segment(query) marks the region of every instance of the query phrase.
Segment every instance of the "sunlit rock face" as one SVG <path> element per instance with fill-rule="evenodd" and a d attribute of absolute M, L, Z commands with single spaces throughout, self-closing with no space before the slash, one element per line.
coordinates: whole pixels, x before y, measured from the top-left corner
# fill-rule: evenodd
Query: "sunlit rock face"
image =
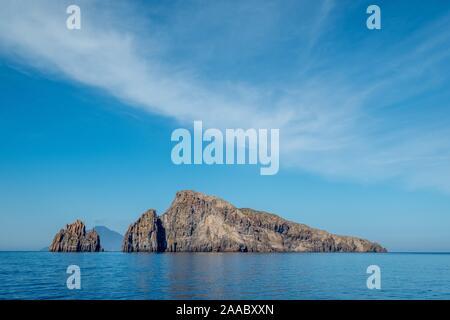
<path fill-rule="evenodd" d="M 238 209 L 228 202 L 219 198 L 192 191 L 179 191 L 170 207 L 162 216 L 158 217 L 153 209 L 145 213 L 133 224 L 129 228 L 124 238 L 123 251 L 128 252 L 386 252 L 385 248 L 367 240 L 354 237 L 336 235 L 298 223 L 288 221 L 276 215 L 251 209 Z"/>
<path fill-rule="evenodd" d="M 157 216 L 155 210 L 151 209 L 146 212 L 134 223 L 130 225 L 124 237 L 123 246 L 122 248 L 124 252 L 157 252 L 164 251 L 164 230 L 161 225 L 161 221 Z"/>
<path fill-rule="evenodd" d="M 86 232 L 86 228 L 83 222 L 78 220 L 73 223 L 66 225 L 66 227 L 58 232 L 55 236 L 49 248 L 49 251 L 54 252 L 97 252 L 101 251 L 100 238 L 96 231 L 94 230 Z"/>

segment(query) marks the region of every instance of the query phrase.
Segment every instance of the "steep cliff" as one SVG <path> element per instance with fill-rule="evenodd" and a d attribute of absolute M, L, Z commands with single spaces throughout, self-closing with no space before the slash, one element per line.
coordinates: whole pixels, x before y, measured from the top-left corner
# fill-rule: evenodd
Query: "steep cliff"
<path fill-rule="evenodd" d="M 192 191 L 179 191 L 170 207 L 160 218 L 153 209 L 148 211 L 135 223 L 128 229 L 124 240 L 123 251 L 128 252 L 144 251 L 151 252 L 286 252 L 386 252 L 384 248 L 377 244 L 360 238 L 336 235 L 301 224 L 288 221 L 269 213 L 248 209 L 238 209 L 231 204 L 219 198 Z"/>
<path fill-rule="evenodd" d="M 123 247 L 123 251 L 128 252 L 155 252 L 164 251 L 165 244 L 164 233 L 164 229 L 162 228 L 160 219 L 156 216 L 156 211 L 151 209 L 144 213 L 134 224 L 130 225 L 124 237 Z"/>
<path fill-rule="evenodd" d="M 100 238 L 96 231 L 94 230 L 87 232 L 85 226 L 83 222 L 78 220 L 73 223 L 66 225 L 65 229 L 61 229 L 55 236 L 52 243 L 49 248 L 49 251 L 56 252 L 97 252 L 101 251 Z"/>

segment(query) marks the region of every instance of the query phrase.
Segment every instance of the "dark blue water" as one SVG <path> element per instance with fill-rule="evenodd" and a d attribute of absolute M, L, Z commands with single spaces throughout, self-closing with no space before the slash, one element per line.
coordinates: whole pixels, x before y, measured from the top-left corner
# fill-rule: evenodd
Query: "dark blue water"
<path fill-rule="evenodd" d="M 378 254 L 314 254 L 300 253 L 278 254 L 213 254 L 209 253 L 183 254 L 65 253 L 31 252 L 0 252 L 0 299 L 450 299 L 450 254 L 416 254 L 400 253 Z M 368 290 L 366 283 L 367 277 L 366 270 L 369 265 L 378 265 L 381 269 L 381 290 Z M 68 264 L 81 267 L 81 290 L 69 290 L 66 285 Z"/>

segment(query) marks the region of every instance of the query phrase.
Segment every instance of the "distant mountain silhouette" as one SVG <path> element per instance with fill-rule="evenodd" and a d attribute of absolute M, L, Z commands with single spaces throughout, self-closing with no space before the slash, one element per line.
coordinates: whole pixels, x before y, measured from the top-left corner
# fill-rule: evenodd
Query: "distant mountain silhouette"
<path fill-rule="evenodd" d="M 77 220 L 73 223 L 68 224 L 56 234 L 49 248 L 49 251 L 54 252 L 98 252 L 102 251 L 99 234 L 94 230 L 86 231 L 86 227 L 83 221 Z"/>
<path fill-rule="evenodd" d="M 108 228 L 104 226 L 97 226 L 93 229 L 99 234 L 101 241 L 101 247 L 106 251 L 121 251 L 123 239 L 123 236 L 119 233 Z"/>

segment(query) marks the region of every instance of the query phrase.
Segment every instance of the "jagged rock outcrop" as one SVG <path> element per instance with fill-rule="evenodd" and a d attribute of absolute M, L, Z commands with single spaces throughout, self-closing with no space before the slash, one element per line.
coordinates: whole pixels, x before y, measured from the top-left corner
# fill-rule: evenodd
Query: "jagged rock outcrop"
<path fill-rule="evenodd" d="M 360 238 L 335 235 L 322 230 L 312 228 L 307 225 L 291 222 L 273 214 L 249 209 L 240 209 L 219 198 L 192 191 L 179 191 L 170 207 L 160 218 L 154 210 L 147 211 L 135 224 L 130 226 L 124 240 L 123 251 L 128 252 L 146 251 L 151 252 L 285 252 L 387 252 L 384 248 L 378 244 Z"/>
<path fill-rule="evenodd" d="M 159 252 L 164 250 L 165 246 L 165 242 L 164 229 L 162 228 L 160 219 L 158 218 L 155 210 L 150 209 L 141 216 L 134 224 L 130 225 L 124 237 L 123 246 L 123 251 L 128 252 Z"/>
<path fill-rule="evenodd" d="M 56 252 L 97 252 L 101 251 L 100 238 L 96 231 L 94 230 L 86 232 L 86 228 L 83 222 L 78 220 L 73 223 L 66 225 L 65 229 L 61 229 L 55 236 L 52 243 L 49 248 L 49 251 Z"/>

